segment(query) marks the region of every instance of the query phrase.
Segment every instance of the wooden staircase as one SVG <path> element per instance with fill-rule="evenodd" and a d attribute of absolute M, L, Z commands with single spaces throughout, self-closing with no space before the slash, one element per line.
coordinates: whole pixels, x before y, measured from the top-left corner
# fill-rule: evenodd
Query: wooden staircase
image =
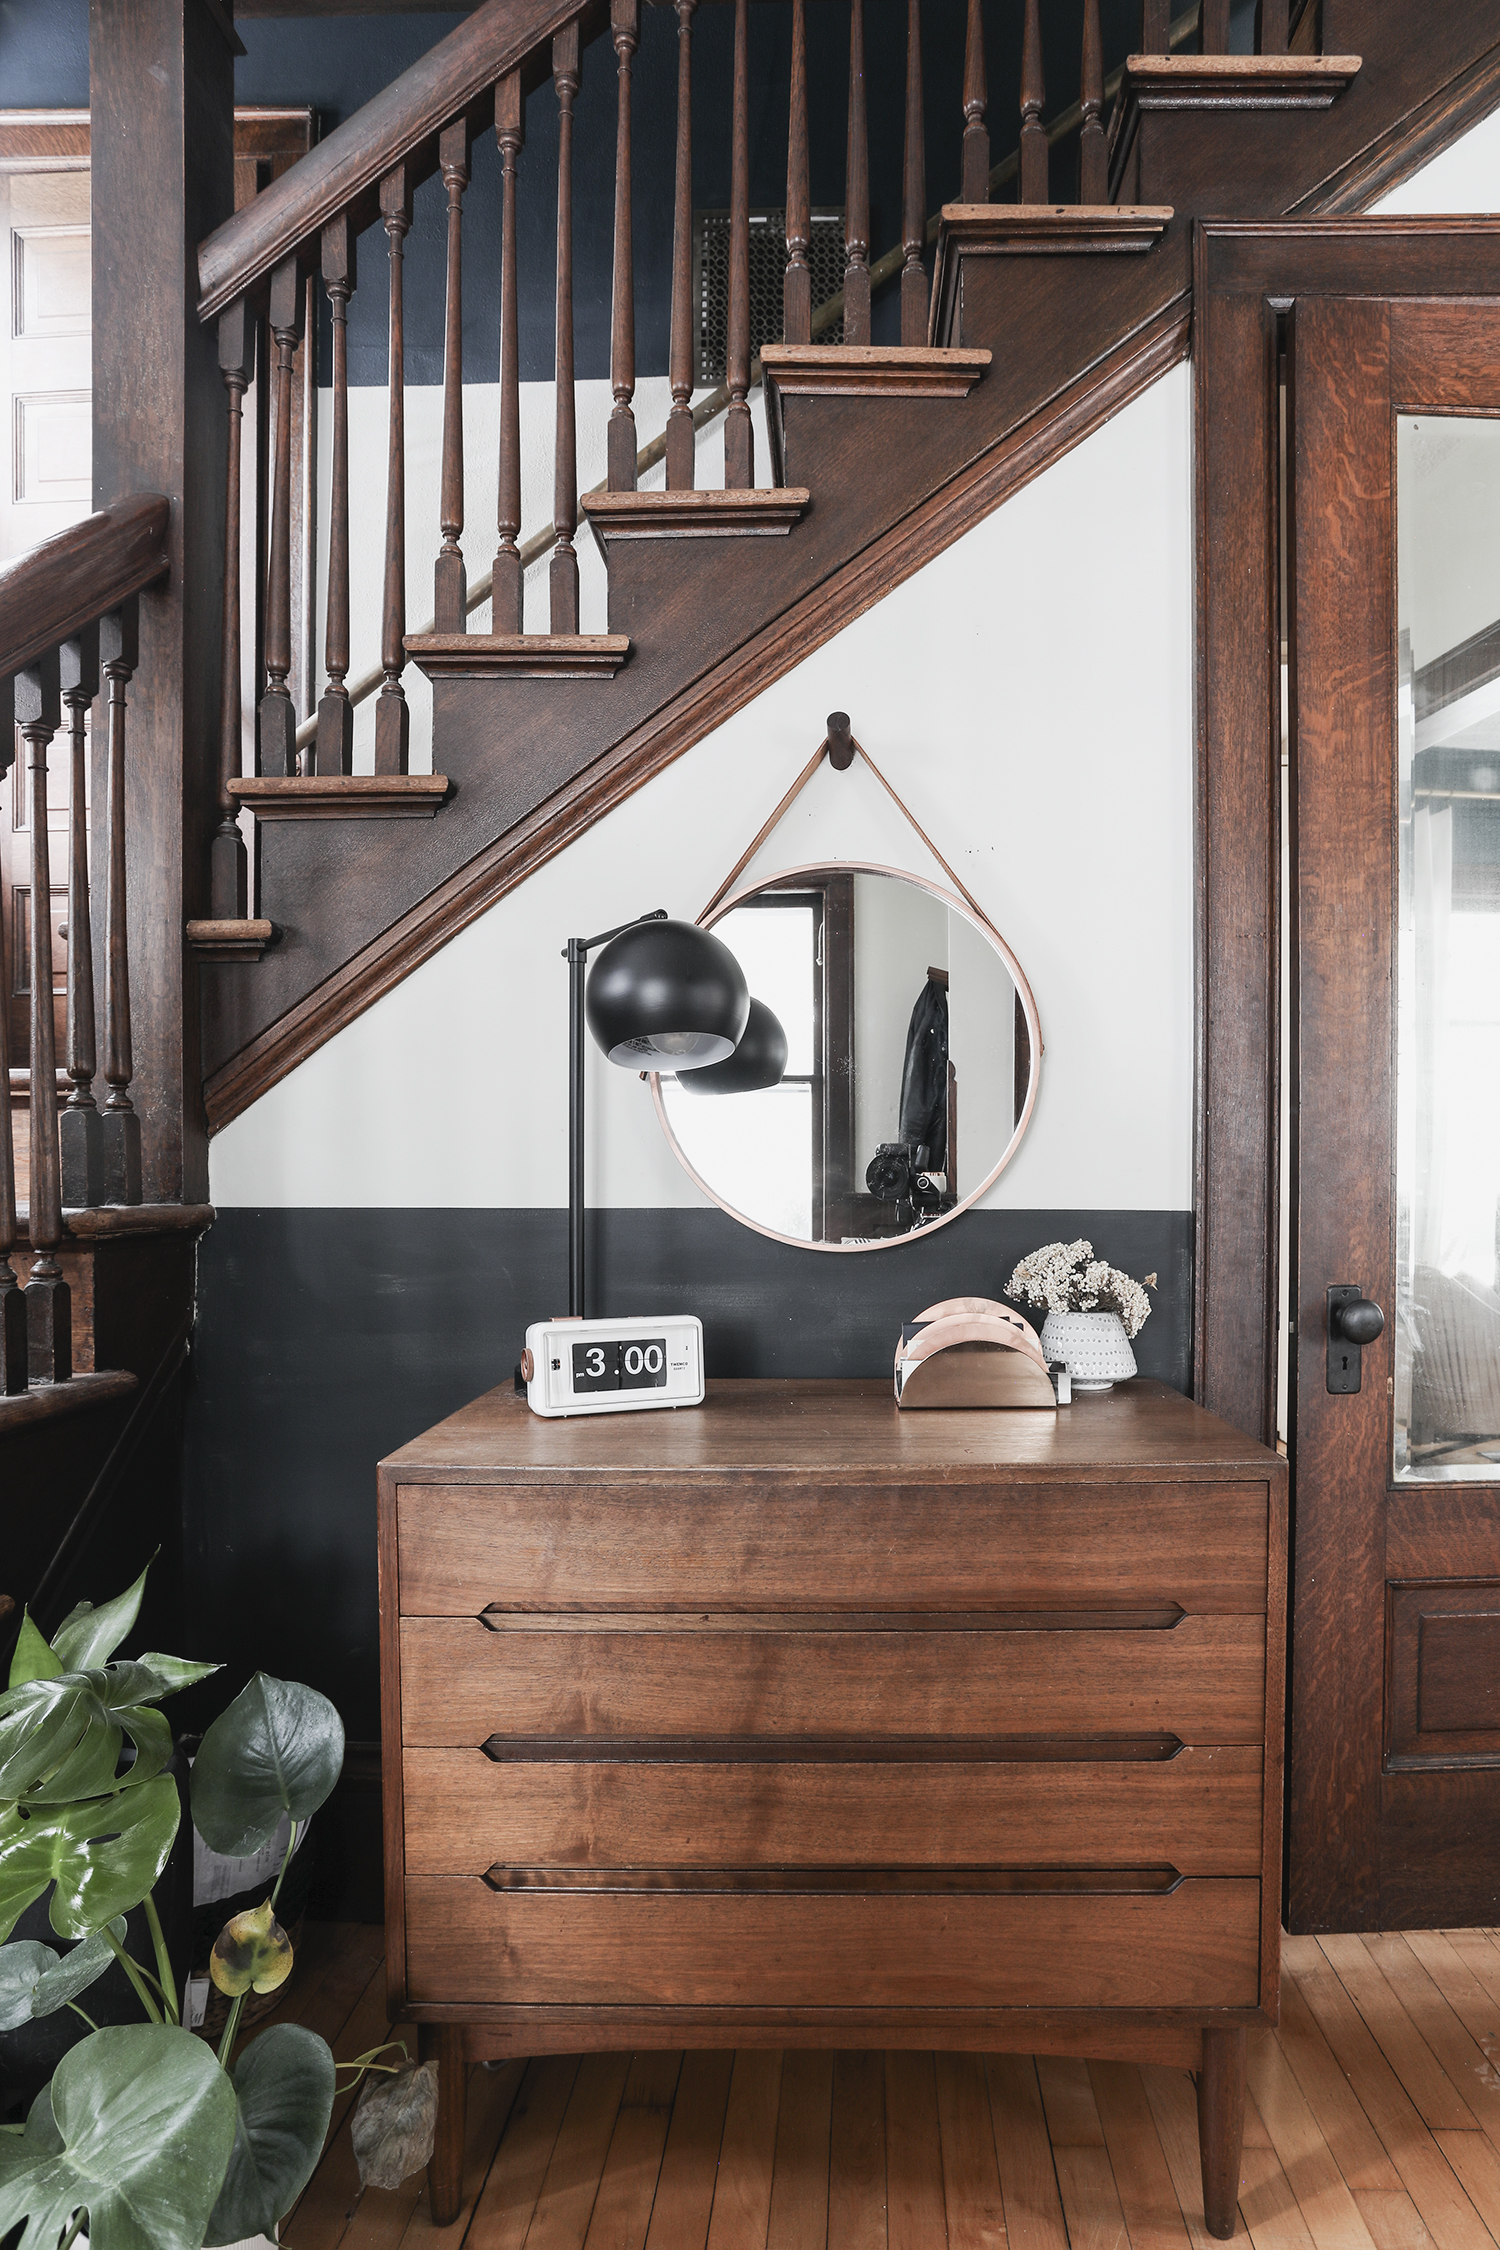
<path fill-rule="evenodd" d="M 413 185 L 439 168 L 449 188 L 447 405 L 436 631 L 405 636 L 403 490 L 393 474 L 376 777 L 349 777 L 342 673 L 330 681 L 335 721 L 297 758 L 283 710 L 262 733 L 262 774 L 238 774 L 238 712 L 224 743 L 222 853 L 241 803 L 257 811 L 258 921 L 284 933 L 251 964 L 211 952 L 204 964 L 204 1075 L 210 1127 L 224 1123 L 543 861 L 1097 426 L 1190 349 L 1194 219 L 1357 210 L 1500 96 L 1500 29 L 1486 0 L 1462 0 L 1435 15 L 1395 0 L 1323 0 L 1321 11 L 1262 5 L 1259 55 L 1227 54 L 1228 8 L 1213 1 L 1170 26 L 1160 0 L 1145 0 L 1142 50 L 1121 73 L 1106 131 L 1096 0 L 1082 0 L 1085 76 L 1076 110 L 1086 204 L 1047 203 L 1038 0 L 1027 8 L 1019 154 L 1019 202 L 985 202 L 991 179 L 978 5 L 971 3 L 961 150 L 966 199 L 924 224 L 920 86 L 907 102 L 901 348 L 868 345 L 868 195 L 860 74 L 852 77 L 844 347 L 817 347 L 799 247 L 808 166 L 801 5 L 795 17 L 785 342 L 762 353 L 773 483 L 757 488 L 748 456 L 750 370 L 744 258 L 732 279 L 724 490 L 692 489 L 687 243 L 692 0 L 677 0 L 682 46 L 668 491 L 638 491 L 629 219 L 629 89 L 638 7 L 493 0 L 202 246 L 200 312 L 227 336 L 230 369 L 252 322 L 299 302 L 298 278 L 322 264 L 337 322 L 354 234 L 382 217 L 396 277 Z M 568 139 L 563 134 L 559 188 L 558 423 L 551 635 L 521 633 L 514 236 L 521 90 L 552 76 L 566 117 L 585 47 L 610 31 L 622 90 L 609 489 L 582 498 L 608 566 L 608 635 L 577 634 Z M 472 136 L 493 124 L 505 154 L 500 517 L 492 633 L 469 631 L 460 557 L 462 200 Z M 400 679 L 408 660 L 432 679 L 435 778 L 404 773 Z M 744 42 L 754 31 L 748 0 L 737 0 L 733 228 L 747 224 Z M 347 575 L 340 570 L 338 357 L 329 662 L 348 664 Z M 237 867 L 214 902 L 219 931 L 250 919 Z M 392 447 L 400 459 L 400 288 L 392 311 Z M 286 580 L 272 531 L 267 663 Z M 935 274 L 915 283 L 925 239 L 935 233 Z"/>

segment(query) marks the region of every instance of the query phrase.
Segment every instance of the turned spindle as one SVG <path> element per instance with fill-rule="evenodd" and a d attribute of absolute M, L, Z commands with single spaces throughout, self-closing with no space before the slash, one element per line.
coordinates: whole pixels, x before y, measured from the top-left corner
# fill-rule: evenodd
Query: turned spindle
<path fill-rule="evenodd" d="M 439 138 L 439 164 L 448 199 L 443 422 L 440 510 L 442 543 L 434 568 L 434 620 L 438 633 L 462 633 L 467 625 L 467 580 L 460 540 L 464 522 L 464 466 L 462 360 L 462 199 L 470 174 L 468 125 L 463 118 L 446 128 Z"/>
<path fill-rule="evenodd" d="M 990 193 L 990 159 L 989 136 L 985 121 L 987 92 L 981 0 L 968 0 L 963 87 L 964 130 L 962 140 L 961 201 L 972 204 L 988 202 Z"/>
<path fill-rule="evenodd" d="M 497 635 L 518 635 L 523 629 L 523 571 L 518 544 L 521 521 L 521 487 L 517 217 L 518 156 L 524 143 L 524 102 L 520 71 L 513 71 L 496 86 L 495 129 L 502 171 L 502 199 L 499 386 L 500 412 L 497 500 L 497 548 L 492 573 L 492 631 Z"/>
<path fill-rule="evenodd" d="M 10 1261 L 18 1238 L 14 1149 L 8 1084 L 0 1101 L 0 1396 L 18 1395 L 28 1388 L 29 1362 L 25 1295 Z M 6 916 L 0 913 L 0 994 L 8 996 L 12 988 L 9 970 Z M 7 736 L 12 735 L 11 684 L 7 679 L 0 702 L 0 714 Z"/>
<path fill-rule="evenodd" d="M 383 682 L 376 702 L 374 771 L 379 774 L 405 774 L 409 765 L 409 710 L 402 683 L 405 660 L 404 316 L 403 305 L 404 242 L 412 218 L 412 186 L 409 168 L 403 163 L 381 180 L 380 206 L 387 239 L 390 271 L 389 324 L 387 501 L 381 651 Z"/>
<path fill-rule="evenodd" d="M 556 287 L 555 399 L 556 403 L 553 520 L 557 537 L 549 570 L 550 628 L 554 636 L 576 635 L 579 630 L 579 571 L 574 539 L 577 523 L 576 411 L 574 372 L 572 173 L 574 103 L 581 80 L 581 29 L 576 19 L 553 37 L 553 73 L 559 108 Z"/>
<path fill-rule="evenodd" d="M 69 720 L 70 778 L 70 824 L 68 880 L 66 1067 L 72 1084 L 58 1123 L 63 1206 L 82 1209 L 102 1200 L 102 1126 L 92 1087 L 96 1069 L 95 1005 L 88 847 L 87 718 L 100 684 L 99 631 L 96 623 L 62 644 L 60 655 L 61 698 Z"/>
<path fill-rule="evenodd" d="M 34 1260 L 25 1288 L 29 1371 L 32 1381 L 63 1382 L 71 1376 L 70 1293 L 55 1254 L 63 1239 L 56 1086 L 53 945 L 48 814 L 48 752 L 61 718 L 59 658 L 57 650 L 18 674 L 15 683 L 16 715 L 26 747 L 31 831 L 31 912 L 29 920 L 29 1090 L 30 1120 L 29 1237 Z"/>
<path fill-rule="evenodd" d="M 266 684 L 258 712 L 258 761 L 261 774 L 286 777 L 297 773 L 296 714 L 288 683 L 291 661 L 291 458 L 293 363 L 302 324 L 304 296 L 294 255 L 278 264 L 271 278 L 269 320 L 276 358 L 274 389 L 275 428 L 272 449 L 272 503 L 265 613 Z"/>
<path fill-rule="evenodd" d="M 129 1090 L 133 1074 L 126 865 L 126 692 L 139 660 L 138 600 L 135 596 L 100 621 L 100 657 L 107 698 L 107 833 L 104 1075 L 109 1089 L 102 1118 L 103 1202 L 113 1205 L 136 1205 L 142 1201 L 141 1130 Z"/>
<path fill-rule="evenodd" d="M 356 236 L 346 213 L 324 228 L 321 246 L 322 273 L 331 313 L 333 411 L 328 574 L 324 656 L 328 683 L 318 706 L 314 764 L 318 775 L 343 775 L 352 772 L 353 710 L 346 683 L 350 660 L 350 527 L 347 328 L 347 308 L 356 286 Z"/>
<path fill-rule="evenodd" d="M 1169 50 L 1170 40 L 1171 0 L 1142 0 L 1140 51 L 1144 54 L 1166 54 Z"/>
<path fill-rule="evenodd" d="M 843 339 L 846 345 L 868 345 L 870 340 L 869 191 L 863 0 L 850 0 L 850 16 L 846 169 L 846 205 Z"/>
<path fill-rule="evenodd" d="M 1099 0 L 1084 0 L 1080 103 L 1082 115 L 1079 150 L 1079 202 L 1085 205 L 1102 205 L 1108 201 L 1107 184 L 1108 161 L 1106 136 L 1103 125 L 1103 55 Z"/>
<path fill-rule="evenodd" d="M 1022 63 L 1019 201 L 1026 205 L 1049 201 L 1048 146 L 1042 115 L 1045 94 L 1039 0 L 1026 0 Z"/>
<path fill-rule="evenodd" d="M 612 302 L 611 379 L 614 402 L 607 429 L 607 483 L 612 492 L 636 489 L 636 429 L 632 404 L 635 385 L 635 338 L 631 195 L 632 169 L 631 130 L 633 60 L 640 41 L 640 0 L 611 0 L 611 27 L 617 62 L 617 115 Z"/>
<path fill-rule="evenodd" d="M 229 784 L 240 776 L 242 759 L 241 512 L 243 401 L 254 366 L 254 323 L 243 297 L 222 312 L 218 325 L 218 360 L 226 395 L 227 430 L 224 575 L 221 623 L 221 657 L 216 825 L 210 848 L 210 913 L 217 919 L 243 919 L 247 912 L 247 854 Z"/>
<path fill-rule="evenodd" d="M 673 249 L 669 368 L 672 403 L 666 427 L 666 483 L 669 490 L 693 489 L 695 478 L 695 433 L 691 410 L 694 359 L 692 284 L 692 139 L 691 132 L 692 20 L 699 0 L 673 0 L 678 23 L 678 76 L 676 130 Z"/>
<path fill-rule="evenodd" d="M 811 341 L 811 231 L 806 38 L 806 0 L 793 0 L 789 138 L 785 225 L 788 259 L 783 278 L 783 342 L 803 346 Z"/>
<path fill-rule="evenodd" d="M 724 423 L 724 485 L 732 490 L 754 486 L 753 428 L 748 401 L 750 373 L 748 44 L 749 0 L 735 0 L 734 55 L 732 104 L 731 187 L 726 373 L 730 400 Z"/>
<path fill-rule="evenodd" d="M 929 292 L 923 262 L 926 222 L 925 199 L 925 154 L 922 91 L 920 0 L 908 0 L 906 95 L 903 178 L 903 264 L 901 286 L 901 338 L 903 345 L 924 345 L 927 340 Z"/>

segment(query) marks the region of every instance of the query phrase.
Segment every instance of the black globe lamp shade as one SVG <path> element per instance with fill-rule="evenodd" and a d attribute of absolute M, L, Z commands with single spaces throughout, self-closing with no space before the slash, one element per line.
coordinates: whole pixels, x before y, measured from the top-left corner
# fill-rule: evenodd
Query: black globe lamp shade
<path fill-rule="evenodd" d="M 752 1007 L 745 977 L 733 953 L 720 939 L 690 923 L 672 919 L 648 919 L 628 926 L 602 948 L 588 976 L 585 1005 L 589 1030 L 610 1061 L 621 1066 L 690 1073 L 732 1057 L 746 1029 Z"/>
<path fill-rule="evenodd" d="M 746 1029 L 735 1051 L 722 1061 L 681 1074 L 679 1084 L 697 1094 L 725 1094 L 765 1090 L 780 1084 L 788 1062 L 788 1042 L 783 1026 L 772 1010 L 762 1000 L 751 998 Z"/>

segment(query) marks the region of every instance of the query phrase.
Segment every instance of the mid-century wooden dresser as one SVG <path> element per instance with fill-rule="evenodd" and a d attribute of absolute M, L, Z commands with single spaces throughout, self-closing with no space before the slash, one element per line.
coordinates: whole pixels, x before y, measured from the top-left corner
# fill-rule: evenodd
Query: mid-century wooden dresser
<path fill-rule="evenodd" d="M 1277 2015 L 1285 1528 L 1285 1463 L 1164 1387 L 1141 1382 L 1056 1412 L 900 1413 L 880 1383 L 714 1383 L 701 1409 L 542 1421 L 510 1390 L 490 1392 L 380 1466 L 388 1970 L 392 2010 L 417 2019 L 441 2069 L 431 2205 L 440 2222 L 459 2207 L 465 2062 L 477 2057 L 661 2045 L 969 2048 L 1163 2060 L 1197 2069 L 1207 2224 L 1222 2237 L 1233 2231 L 1243 2109 L 1245 2027 Z"/>

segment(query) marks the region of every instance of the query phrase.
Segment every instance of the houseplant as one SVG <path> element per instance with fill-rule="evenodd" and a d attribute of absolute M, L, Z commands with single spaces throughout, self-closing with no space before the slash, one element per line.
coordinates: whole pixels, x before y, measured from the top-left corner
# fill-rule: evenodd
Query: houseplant
<path fill-rule="evenodd" d="M 24 2220 L 19 2250 L 72 2244 L 86 2225 L 92 2250 L 195 2250 L 270 2234 L 301 2193 L 320 2155 L 335 2094 L 335 2063 L 326 2042 L 304 2027 L 283 2021 L 262 2032 L 230 2066 L 245 1993 L 272 1989 L 291 1971 L 291 1951 L 274 1909 L 298 1832 L 328 1796 L 343 1766 L 343 1728 L 333 1705 L 310 1688 L 257 1674 L 205 1733 L 190 1777 L 192 1820 L 212 1849 L 239 1857 L 260 1848 L 287 1816 L 292 1826 L 280 1876 L 264 1905 L 227 1923 L 214 1948 L 213 1979 L 234 1998 L 218 2051 L 181 2027 L 172 1966 L 154 1896 L 183 1814 L 177 1781 L 165 1769 L 174 1744 L 160 1702 L 219 1668 L 152 1652 L 132 1661 L 115 1659 L 139 1612 L 146 1572 L 124 1594 L 98 1608 L 80 1604 L 49 1642 L 26 1617 L 0 1704 L 0 2029 L 71 2007 L 90 2030 L 64 2057 L 22 2124 L 0 2126 L 0 2237 Z M 142 2023 L 95 2027 L 84 2003 L 89 1988 L 114 1961 L 122 1966 L 142 2009 Z M 63 1953 L 33 1940 L 6 1944 L 21 1912 L 49 1895 L 51 1930 L 72 1944 Z M 134 1960 L 125 1952 L 126 1913 L 143 1906 L 154 1960 Z M 376 2048 L 348 2068 L 396 2071 Z"/>
<path fill-rule="evenodd" d="M 1021 1260 L 1012 1273 L 1005 1295 L 1047 1311 L 1040 1338 L 1047 1359 L 1067 1364 L 1075 1391 L 1107 1391 L 1115 1381 L 1132 1377 L 1138 1372 L 1131 1344 L 1152 1310 L 1146 1290 L 1157 1283 L 1154 1273 L 1141 1283 L 1104 1261 L 1094 1259 L 1092 1242 L 1082 1238 L 1072 1243 L 1048 1243 Z"/>

